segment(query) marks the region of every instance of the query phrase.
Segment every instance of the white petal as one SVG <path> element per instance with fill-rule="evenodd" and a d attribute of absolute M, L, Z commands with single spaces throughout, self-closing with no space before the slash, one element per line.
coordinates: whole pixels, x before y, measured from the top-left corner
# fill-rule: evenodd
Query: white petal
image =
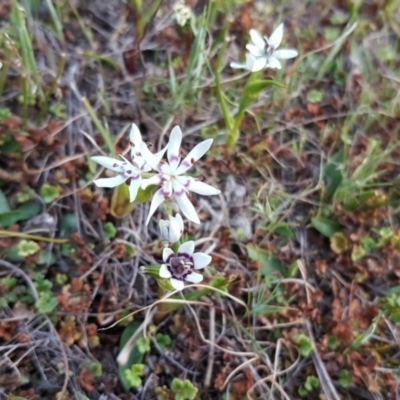
<path fill-rule="evenodd" d="M 99 164 L 104 167 L 114 171 L 118 171 L 121 172 L 121 166 L 126 163 L 125 162 L 117 159 L 109 158 L 111 157 L 99 156 L 95 156 L 91 157 L 91 159 Z"/>
<path fill-rule="evenodd" d="M 146 224 L 147 226 L 150 220 L 150 219 L 158 207 L 163 203 L 165 199 L 163 194 L 162 193 L 162 189 L 159 189 L 154 193 L 150 208 L 148 217 L 146 221 Z"/>
<path fill-rule="evenodd" d="M 131 128 L 130 135 L 130 141 L 132 145 L 133 146 L 139 148 L 140 144 L 142 141 L 142 137 L 139 129 L 137 125 L 133 123 Z"/>
<path fill-rule="evenodd" d="M 251 72 L 256 72 L 261 70 L 265 68 L 267 64 L 267 57 L 265 56 L 266 57 L 261 57 L 254 59 L 254 61 L 252 64 Z"/>
<path fill-rule="evenodd" d="M 183 280 L 179 280 L 174 278 L 171 278 L 170 281 L 171 285 L 177 290 L 182 290 L 184 288 L 184 284 Z"/>
<path fill-rule="evenodd" d="M 278 50 L 274 51 L 273 56 L 278 59 L 288 59 L 293 58 L 298 56 L 298 52 L 296 50 L 292 49 L 280 49 L 282 50 Z"/>
<path fill-rule="evenodd" d="M 169 164 L 171 168 L 171 170 L 175 171 L 175 170 L 179 164 L 180 160 L 180 149 L 182 138 L 182 132 L 179 126 L 175 126 L 172 130 L 170 135 L 167 152 L 167 156 Z"/>
<path fill-rule="evenodd" d="M 283 28 L 284 26 L 282 22 L 273 32 L 269 38 L 268 40 L 268 44 L 272 46 L 276 49 L 279 47 L 282 41 L 283 37 Z"/>
<path fill-rule="evenodd" d="M 251 29 L 249 33 L 250 33 L 251 39 L 254 45 L 259 48 L 262 49 L 264 49 L 265 45 L 266 44 L 264 39 L 255 29 Z"/>
<path fill-rule="evenodd" d="M 214 139 L 207 139 L 196 145 L 188 154 L 184 159 L 181 164 L 177 169 L 176 171 L 176 175 L 179 175 L 185 172 L 192 167 L 194 163 L 202 157 L 210 148 L 212 144 L 213 140 Z"/>
<path fill-rule="evenodd" d="M 163 249 L 163 252 L 162 257 L 164 262 L 167 262 L 169 257 L 174 254 L 173 250 L 170 248 L 167 247 Z"/>
<path fill-rule="evenodd" d="M 148 172 L 152 171 L 152 167 L 145 162 L 143 158 L 143 161 L 141 169 L 142 172 Z M 137 162 L 137 159 L 135 159 L 135 162 Z"/>
<path fill-rule="evenodd" d="M 170 218 L 169 235 L 169 239 L 171 243 L 174 243 L 179 241 L 182 233 L 182 231 L 180 223 L 175 217 L 171 216 Z"/>
<path fill-rule="evenodd" d="M 182 192 L 182 193 L 175 195 L 175 199 L 180 209 L 186 218 L 191 221 L 195 223 L 200 224 L 200 221 L 196 211 L 193 205 L 188 198 L 186 194 L 187 193 Z"/>
<path fill-rule="evenodd" d="M 160 234 L 164 241 L 169 241 L 169 221 L 164 220 L 160 220 L 159 223 Z"/>
<path fill-rule="evenodd" d="M 207 266 L 211 262 L 212 258 L 212 257 L 204 253 L 198 252 L 193 254 L 194 268 L 197 269 L 201 269 Z"/>
<path fill-rule="evenodd" d="M 142 189 L 146 189 L 148 186 L 155 185 L 160 185 L 162 180 L 162 177 L 159 175 L 155 175 L 151 177 L 146 179 L 142 179 L 141 185 Z"/>
<path fill-rule="evenodd" d="M 204 278 L 203 275 L 200 274 L 195 272 L 191 272 L 191 273 L 187 275 L 184 279 L 189 282 L 194 283 L 199 283 L 204 280 L 202 279 Z"/>
<path fill-rule="evenodd" d="M 159 159 L 152 153 L 150 151 L 147 146 L 143 141 L 140 145 L 140 152 L 143 158 L 147 164 L 151 166 L 154 170 L 159 171 Z"/>
<path fill-rule="evenodd" d="M 258 47 L 251 44 L 247 44 L 246 47 L 246 48 L 250 53 L 251 54 L 256 57 L 260 57 L 264 55 L 265 53 L 264 49 L 262 49 Z"/>
<path fill-rule="evenodd" d="M 248 69 L 248 66 L 246 64 L 237 62 L 231 62 L 230 65 L 231 68 L 236 69 Z"/>
<path fill-rule="evenodd" d="M 103 178 L 92 181 L 99 187 L 105 187 L 110 188 L 118 186 L 125 182 L 127 178 L 126 178 L 121 175 L 117 175 L 117 176 L 109 178 Z"/>
<path fill-rule="evenodd" d="M 276 58 L 272 56 L 271 55 L 268 59 L 267 67 L 275 69 L 281 69 L 281 65 L 280 61 Z"/>
<path fill-rule="evenodd" d="M 159 274 L 161 278 L 171 278 L 172 275 L 168 268 L 168 266 L 166 264 L 162 264 L 159 271 Z"/>
<path fill-rule="evenodd" d="M 179 246 L 177 254 L 180 256 L 184 254 L 190 257 L 193 253 L 195 248 L 194 241 L 189 241 L 184 243 Z"/>
<path fill-rule="evenodd" d="M 192 178 L 188 187 L 188 190 L 201 195 L 217 195 L 221 193 L 220 189 L 215 188 L 208 184 L 193 178 Z"/>
<path fill-rule="evenodd" d="M 180 214 L 178 213 L 176 213 L 175 217 L 179 224 L 181 232 L 183 232 L 184 228 L 184 223 L 182 218 Z"/>
<path fill-rule="evenodd" d="M 137 196 L 138 191 L 141 185 L 141 182 L 142 180 L 140 175 L 134 178 L 131 178 L 131 181 L 129 187 L 130 198 L 130 202 L 134 202 Z"/>

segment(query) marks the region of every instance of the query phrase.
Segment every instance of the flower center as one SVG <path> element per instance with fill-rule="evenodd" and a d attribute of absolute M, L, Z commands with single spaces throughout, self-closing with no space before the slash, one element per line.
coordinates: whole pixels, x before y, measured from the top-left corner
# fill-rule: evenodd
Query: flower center
<path fill-rule="evenodd" d="M 275 47 L 268 42 L 267 38 L 264 38 L 265 42 L 264 51 L 267 56 L 268 56 L 272 55 L 275 50 Z"/>
<path fill-rule="evenodd" d="M 188 258 L 180 256 L 173 256 L 169 261 L 169 265 L 171 274 L 176 277 L 182 277 L 187 271 L 193 267 L 193 263 Z"/>

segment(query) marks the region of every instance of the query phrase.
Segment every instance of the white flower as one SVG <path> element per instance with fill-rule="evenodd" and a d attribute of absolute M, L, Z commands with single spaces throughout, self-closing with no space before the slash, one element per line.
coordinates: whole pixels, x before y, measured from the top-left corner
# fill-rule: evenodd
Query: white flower
<path fill-rule="evenodd" d="M 91 159 L 104 167 L 120 173 L 121 174 L 114 177 L 94 180 L 95 184 L 100 187 L 106 187 L 110 188 L 118 186 L 130 179 L 129 188 L 130 198 L 130 202 L 133 202 L 136 198 L 137 194 L 142 182 L 142 172 L 147 172 L 151 171 L 151 167 L 145 162 L 145 160 L 140 153 L 140 146 L 143 141 L 139 130 L 136 124 L 133 124 L 130 132 L 131 156 L 132 162 L 129 162 L 124 156 L 120 155 L 123 161 L 103 156 L 93 156 Z M 153 155 L 159 160 L 161 160 L 167 148 Z"/>
<path fill-rule="evenodd" d="M 184 1 L 180 0 L 179 0 L 174 4 L 173 9 L 175 14 L 175 18 L 178 24 L 179 25 L 183 27 L 192 17 L 192 12 L 191 8 L 186 5 Z"/>
<path fill-rule="evenodd" d="M 288 59 L 296 57 L 299 53 L 293 49 L 283 49 L 277 50 L 282 41 L 283 35 L 283 24 L 280 24 L 273 32 L 269 38 L 261 36 L 256 30 L 252 29 L 250 30 L 250 34 L 253 44 L 247 44 L 246 47 L 250 54 L 248 59 L 246 54 L 246 64 L 234 63 L 230 64 L 232 68 L 242 68 L 250 70 L 251 72 L 255 72 L 265 68 L 270 68 L 281 69 L 280 59 Z"/>
<path fill-rule="evenodd" d="M 179 241 L 183 232 L 184 228 L 184 224 L 181 216 L 178 212 L 175 216 L 169 216 L 169 221 L 165 220 L 159 220 L 159 226 L 161 235 L 164 241 L 168 242 L 168 244 L 172 244 Z"/>
<path fill-rule="evenodd" d="M 245 63 L 233 62 L 230 63 L 230 67 L 236 69 L 245 69 L 251 72 L 253 72 L 253 68 L 257 60 L 256 56 L 255 58 L 251 53 L 246 53 L 246 61 Z"/>
<path fill-rule="evenodd" d="M 159 273 L 162 278 L 170 279 L 170 284 L 176 289 L 181 291 L 184 287 L 184 280 L 193 283 L 199 283 L 203 280 L 203 276 L 199 273 L 195 272 L 195 270 L 202 269 L 208 265 L 211 261 L 211 256 L 200 252 L 194 253 L 194 241 L 189 241 L 182 244 L 178 249 L 177 254 L 175 254 L 173 250 L 167 247 L 163 251 L 163 258 L 164 264 L 161 265 Z"/>
<path fill-rule="evenodd" d="M 148 149 L 145 143 L 141 144 L 141 153 L 149 165 L 159 173 L 148 179 L 144 179 L 142 183 L 143 190 L 150 185 L 159 185 L 162 187 L 154 193 L 146 223 L 147 224 L 157 208 L 166 200 L 173 197 L 185 217 L 191 221 L 197 223 L 201 223 L 193 205 L 186 194 L 190 191 L 203 195 L 215 195 L 220 193 L 220 190 L 200 181 L 196 178 L 182 175 L 192 167 L 196 161 L 202 157 L 209 149 L 213 141 L 211 138 L 196 145 L 181 162 L 180 149 L 182 138 L 182 132 L 178 125 L 172 129 L 167 150 L 167 154 L 168 162 L 161 161 L 154 156 Z"/>
<path fill-rule="evenodd" d="M 137 193 L 140 187 L 142 182 L 141 171 L 137 166 L 132 164 L 124 157 L 120 155 L 123 161 L 103 156 L 95 156 L 91 157 L 91 159 L 104 167 L 109 169 L 113 171 L 120 172 L 120 175 L 113 177 L 94 180 L 95 184 L 100 187 L 106 187 L 110 188 L 118 186 L 130 179 L 129 188 L 130 198 L 130 202 L 132 202 L 136 199 Z"/>

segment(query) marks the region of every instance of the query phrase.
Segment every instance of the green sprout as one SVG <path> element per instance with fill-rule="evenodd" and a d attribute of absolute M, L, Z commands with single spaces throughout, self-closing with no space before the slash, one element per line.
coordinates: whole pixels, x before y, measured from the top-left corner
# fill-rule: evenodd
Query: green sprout
<path fill-rule="evenodd" d="M 298 349 L 300 354 L 304 357 L 309 357 L 313 349 L 313 346 L 311 341 L 308 336 L 302 333 L 301 333 L 296 337 L 295 342 L 299 347 Z"/>
<path fill-rule="evenodd" d="M 142 385 L 142 381 L 141 377 L 144 373 L 144 368 L 145 368 L 144 364 L 133 364 L 130 369 L 126 370 L 125 373 L 127 379 L 132 388 L 137 388 L 141 386 Z"/>
<path fill-rule="evenodd" d="M 33 255 L 40 251 L 40 246 L 35 242 L 31 240 L 21 240 L 18 245 L 17 247 L 18 251 L 18 255 L 22 257 L 25 257 Z"/>
<path fill-rule="evenodd" d="M 54 186 L 47 184 L 43 184 L 40 189 L 40 194 L 44 202 L 47 204 L 51 203 L 53 201 L 58 198 L 61 192 L 60 188 L 56 186 Z"/>
<path fill-rule="evenodd" d="M 174 399 L 177 400 L 191 400 L 195 399 L 198 389 L 188 380 L 183 380 L 176 378 L 174 378 L 171 384 L 171 390 L 175 395 Z"/>

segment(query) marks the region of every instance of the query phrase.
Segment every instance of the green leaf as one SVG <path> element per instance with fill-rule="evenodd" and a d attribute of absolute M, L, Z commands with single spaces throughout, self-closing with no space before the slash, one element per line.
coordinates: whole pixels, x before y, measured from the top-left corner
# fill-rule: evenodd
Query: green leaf
<path fill-rule="evenodd" d="M 61 237 L 65 237 L 69 236 L 72 232 L 77 230 L 77 226 L 78 226 L 76 218 L 76 215 L 73 213 L 68 213 L 63 216 L 63 217 L 60 224 L 60 235 Z"/>
<path fill-rule="evenodd" d="M 299 347 L 299 352 L 303 357 L 307 357 L 311 354 L 313 350 L 313 346 L 311 341 L 305 334 L 301 333 L 295 338 L 295 342 Z"/>
<path fill-rule="evenodd" d="M 267 87 L 274 86 L 282 88 L 285 88 L 285 86 L 273 80 L 258 80 L 252 81 L 250 78 L 244 89 L 239 102 L 239 109 L 236 118 L 238 118 L 243 115 L 246 110 L 254 103 L 255 103 L 260 95 Z"/>
<path fill-rule="evenodd" d="M 125 390 L 129 390 L 131 387 L 131 383 L 127 377 L 126 372 L 131 369 L 134 364 L 141 364 L 143 359 L 143 355 L 136 344 L 132 350 L 127 363 L 124 365 L 118 365 L 118 374 L 120 381 L 122 385 Z M 136 331 L 139 327 L 141 325 L 140 321 L 132 321 L 124 330 L 121 336 L 119 345 L 119 349 L 122 350 L 126 344 Z"/>
<path fill-rule="evenodd" d="M 336 191 L 342 182 L 343 178 L 343 173 L 341 168 L 341 164 L 345 162 L 345 153 L 343 149 L 338 152 L 332 157 L 330 162 L 324 167 L 323 172 L 323 178 L 325 185 L 325 190 L 323 198 L 323 201 L 329 201 L 333 196 Z"/>
<path fill-rule="evenodd" d="M 155 187 L 154 185 L 150 185 L 152 186 L 148 186 L 146 189 L 142 189 L 140 188 L 137 194 L 137 196 L 135 200 L 135 203 L 142 203 L 150 201 L 153 195 L 153 194 Z"/>
<path fill-rule="evenodd" d="M 106 222 L 103 226 L 104 231 L 105 235 L 108 240 L 115 238 L 117 231 L 113 223 L 111 222 Z"/>
<path fill-rule="evenodd" d="M 129 370 L 128 368 L 125 372 L 126 377 L 130 384 L 131 389 L 132 388 L 137 388 L 141 386 L 142 384 L 142 379 L 140 378 L 144 373 L 144 368 L 145 368 L 144 364 L 133 364 Z"/>
<path fill-rule="evenodd" d="M 40 189 L 39 191 L 42 198 L 45 203 L 48 204 L 57 199 L 60 195 L 61 191 L 59 187 L 48 184 L 43 184 Z"/>
<path fill-rule="evenodd" d="M 0 215 L 4 213 L 6 213 L 10 211 L 10 208 L 6 197 L 3 192 L 3 191 L 0 190 Z"/>
<path fill-rule="evenodd" d="M 311 220 L 311 225 L 319 232 L 323 235 L 329 238 L 330 238 L 336 233 L 341 231 L 342 230 L 342 226 L 334 220 L 322 217 L 313 217 Z"/>
<path fill-rule="evenodd" d="M 47 250 L 42 250 L 40 253 L 39 258 L 37 262 L 38 265 L 45 265 L 49 266 L 55 264 L 57 260 L 57 258 L 54 254 Z"/>
<path fill-rule="evenodd" d="M 198 390 L 188 379 L 184 380 L 179 379 L 175 377 L 171 383 L 171 390 L 175 395 L 175 400 L 194 400 L 196 396 Z"/>
<path fill-rule="evenodd" d="M 370 326 L 366 331 L 361 334 L 353 341 L 352 346 L 353 348 L 357 348 L 366 343 L 367 343 L 375 332 L 378 326 L 378 324 L 382 316 L 382 315 L 381 311 L 373 320 Z"/>
<path fill-rule="evenodd" d="M 17 246 L 18 252 L 18 253 L 21 257 L 25 257 L 30 256 L 35 254 L 41 250 L 40 246 L 34 241 L 30 240 L 26 240 L 24 239 L 19 242 Z"/>
<path fill-rule="evenodd" d="M 345 389 L 346 389 L 351 385 L 352 381 L 352 377 L 351 373 L 347 370 L 345 369 L 343 369 L 339 371 L 339 384 Z"/>
<path fill-rule="evenodd" d="M 134 208 L 135 204 L 130 202 L 130 197 L 128 185 L 123 184 L 118 186 L 114 189 L 111 201 L 110 211 L 111 215 L 117 218 L 122 218 L 132 212 Z"/>
<path fill-rule="evenodd" d="M 46 314 L 50 313 L 57 307 L 58 303 L 58 299 L 54 296 L 52 292 L 46 291 L 44 292 L 39 292 L 39 298 L 35 304 L 36 309 L 41 313 Z"/>
<path fill-rule="evenodd" d="M 163 350 L 171 345 L 172 341 L 169 335 L 165 335 L 161 333 L 157 333 L 155 337 L 155 339 L 159 347 Z"/>
<path fill-rule="evenodd" d="M 278 306 L 266 304 L 260 303 L 262 304 L 257 304 L 252 307 L 251 310 L 251 314 L 256 316 L 263 315 L 267 315 L 273 313 L 278 313 L 288 309 L 285 307 Z"/>
<path fill-rule="evenodd" d="M 272 275 L 276 272 L 281 272 L 282 276 L 286 276 L 286 269 L 284 265 L 274 256 L 266 250 L 258 248 L 252 245 L 248 245 L 246 246 L 248 253 L 251 260 L 255 261 L 259 264 L 260 272 L 264 277 L 268 277 Z"/>
<path fill-rule="evenodd" d="M 7 292 L 11 290 L 15 287 L 17 283 L 17 279 L 14 277 L 5 277 L 0 280 L 0 284 L 4 287 L 5 291 Z"/>
<path fill-rule="evenodd" d="M 29 219 L 37 215 L 40 211 L 40 205 L 35 202 L 31 202 L 24 204 L 14 210 L 3 213 L 0 214 L 0 228 L 6 228 L 20 221 L 24 221 Z"/>
<path fill-rule="evenodd" d="M 375 191 L 366 191 L 356 195 L 352 195 L 352 197 L 350 197 L 351 195 L 344 200 L 343 204 L 345 208 L 349 211 L 353 211 L 361 209 L 362 210 L 370 208 L 376 208 L 373 206 L 369 206 L 369 208 L 366 204 L 370 199 L 375 197 L 376 195 Z"/>
<path fill-rule="evenodd" d="M 320 90 L 312 89 L 314 90 L 310 90 L 307 94 L 307 100 L 312 103 L 318 103 L 322 101 L 323 99 L 323 94 Z"/>
<path fill-rule="evenodd" d="M 150 338 L 148 337 L 139 337 L 136 343 L 137 346 L 139 351 L 143 354 L 144 354 L 150 351 Z"/>

